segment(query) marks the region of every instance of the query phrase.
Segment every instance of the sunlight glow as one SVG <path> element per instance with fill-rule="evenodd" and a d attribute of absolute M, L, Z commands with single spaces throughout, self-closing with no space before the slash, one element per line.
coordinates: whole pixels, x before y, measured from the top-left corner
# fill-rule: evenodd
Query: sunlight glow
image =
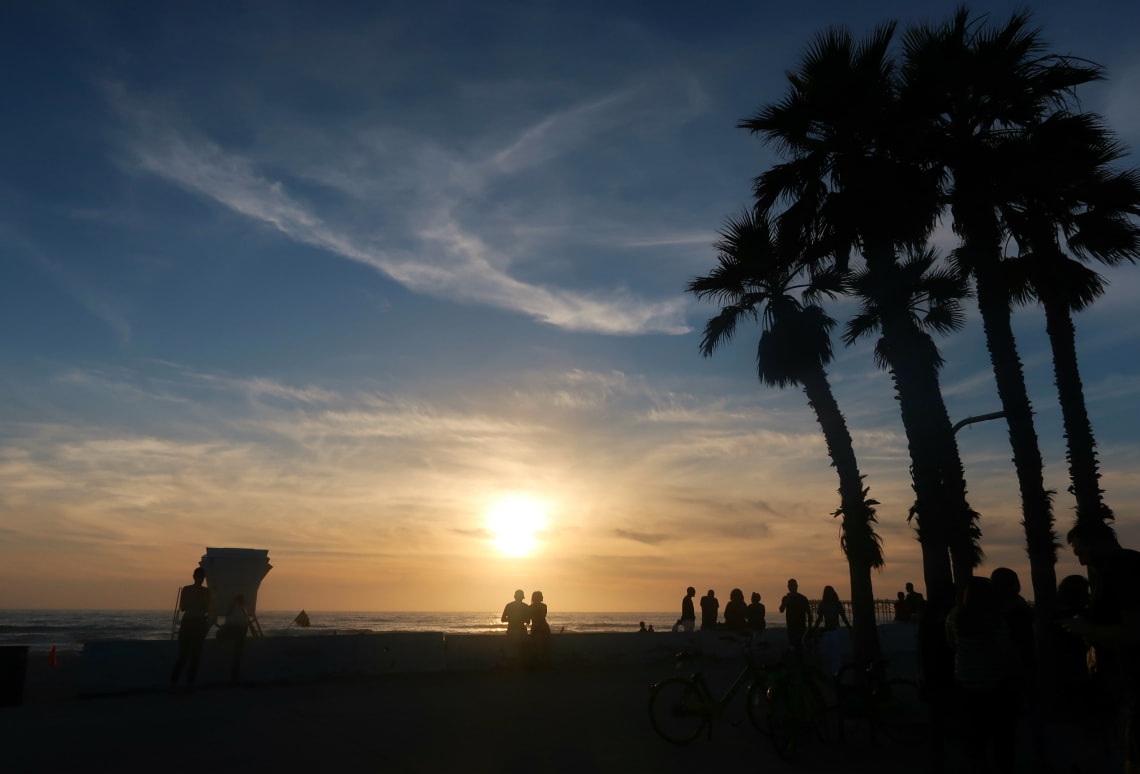
<path fill-rule="evenodd" d="M 531 498 L 518 496 L 509 496 L 499 500 L 491 506 L 487 513 L 486 527 L 494 534 L 493 542 L 501 553 L 510 556 L 523 556 L 534 550 L 540 544 L 535 534 L 542 531 L 546 524 L 546 504 Z"/>

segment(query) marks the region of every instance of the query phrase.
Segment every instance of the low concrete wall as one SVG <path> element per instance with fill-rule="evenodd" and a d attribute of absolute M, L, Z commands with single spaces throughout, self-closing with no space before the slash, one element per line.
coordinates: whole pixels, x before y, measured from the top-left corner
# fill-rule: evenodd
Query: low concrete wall
<path fill-rule="evenodd" d="M 370 675 L 398 672 L 433 672 L 447 669 L 442 634 L 437 632 L 394 632 L 396 633 L 299 637 L 247 638 L 241 660 L 239 678 L 243 682 L 271 682 L 339 676 Z M 106 640 L 85 643 L 76 686 L 80 695 L 115 693 L 165 688 L 169 686 L 171 670 L 177 658 L 178 644 L 172 641 L 127 641 Z M 201 684 L 226 682 L 230 679 L 234 650 L 231 643 L 208 639 L 204 644 L 197 680 Z M 185 667 L 180 682 L 186 682 Z"/>

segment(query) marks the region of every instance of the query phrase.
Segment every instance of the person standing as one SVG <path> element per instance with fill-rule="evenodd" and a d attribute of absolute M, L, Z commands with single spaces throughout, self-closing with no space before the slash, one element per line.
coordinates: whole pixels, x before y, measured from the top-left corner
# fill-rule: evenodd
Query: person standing
<path fill-rule="evenodd" d="M 823 589 L 822 598 L 818 606 L 816 619 L 812 627 L 818 629 L 822 621 L 823 635 L 820 642 L 821 652 L 828 674 L 835 675 L 839 671 L 843 648 L 840 636 L 839 624 L 840 620 L 850 629 L 850 624 L 838 595 L 833 586 L 827 585 Z"/>
<path fill-rule="evenodd" d="M 1061 626 L 1069 632 L 1084 638 L 1091 645 L 1089 659 L 1097 673 L 1097 680 L 1110 682 L 1119 688 L 1114 697 L 1123 726 L 1125 747 L 1123 771 L 1140 773 L 1140 553 L 1121 547 L 1113 530 L 1104 522 L 1094 521 L 1077 524 L 1067 535 L 1068 542 L 1081 565 L 1089 568 L 1090 594 L 1085 616 L 1062 621 Z"/>
<path fill-rule="evenodd" d="M 967 580 L 958 604 L 948 615 L 946 626 L 947 639 L 954 650 L 955 695 L 958 703 L 958 711 L 965 722 L 963 730 L 967 765 L 977 771 L 992 770 L 988 762 L 991 757 L 997 771 L 1010 774 L 1015 770 L 1017 745 L 1016 654 L 1013 639 L 990 580 L 981 576 L 972 576 Z"/>
<path fill-rule="evenodd" d="M 724 619 L 724 623 L 727 628 L 742 632 L 746 630 L 747 626 L 747 605 L 744 600 L 742 589 L 736 588 L 730 592 L 730 601 L 725 605 Z"/>
<path fill-rule="evenodd" d="M 921 593 L 916 591 L 912 582 L 907 582 L 905 585 L 906 592 L 905 599 L 907 607 L 907 612 L 908 620 L 913 621 L 917 621 L 918 616 L 921 614 L 925 601 L 924 597 Z"/>
<path fill-rule="evenodd" d="M 897 598 L 894 603 L 894 622 L 908 622 L 910 617 L 909 611 L 909 607 L 903 590 L 897 593 Z"/>
<path fill-rule="evenodd" d="M 757 636 L 762 636 L 766 628 L 766 608 L 761 602 L 761 595 L 757 592 L 752 592 L 751 597 L 751 602 L 748 606 L 746 614 L 748 628 L 755 632 Z"/>
<path fill-rule="evenodd" d="M 531 621 L 530 642 L 533 666 L 537 668 L 549 668 L 550 661 L 551 630 L 547 620 L 547 610 L 542 591 L 533 591 L 529 610 L 529 616 Z"/>
<path fill-rule="evenodd" d="M 701 598 L 700 603 L 702 614 L 701 630 L 713 630 L 716 628 L 719 608 L 719 601 L 715 598 L 715 593 L 713 589 L 709 589 L 707 595 Z"/>
<path fill-rule="evenodd" d="M 696 619 L 693 599 L 696 593 L 695 588 L 691 586 L 687 588 L 686 595 L 682 601 L 681 624 L 685 632 L 691 632 L 695 629 Z"/>
<path fill-rule="evenodd" d="M 242 657 L 249 628 L 249 614 L 245 604 L 244 596 L 239 594 L 234 598 L 225 614 L 225 622 L 219 627 L 217 639 L 231 642 L 234 648 L 232 656 L 231 671 L 231 683 L 237 684 Z"/>
<path fill-rule="evenodd" d="M 810 604 L 806 597 L 798 592 L 798 582 L 794 578 L 787 581 L 788 593 L 782 598 L 779 611 L 786 614 L 786 626 L 789 645 L 794 648 L 798 648 L 802 643 L 810 621 Z"/>
<path fill-rule="evenodd" d="M 500 621 L 507 623 L 507 634 L 521 660 L 527 637 L 527 630 L 526 625 L 530 618 L 529 606 L 525 603 L 525 592 L 521 589 L 514 591 L 514 599 L 506 605 Z"/>
<path fill-rule="evenodd" d="M 176 687 L 183 667 L 188 666 L 187 685 L 192 687 L 196 679 L 202 647 L 209 629 L 209 614 L 211 603 L 211 591 L 203 585 L 205 578 L 205 571 L 201 566 L 193 571 L 193 584 L 182 587 L 179 597 L 179 609 L 183 613 L 180 623 L 178 635 L 178 656 L 171 674 L 170 683 L 172 688 Z"/>

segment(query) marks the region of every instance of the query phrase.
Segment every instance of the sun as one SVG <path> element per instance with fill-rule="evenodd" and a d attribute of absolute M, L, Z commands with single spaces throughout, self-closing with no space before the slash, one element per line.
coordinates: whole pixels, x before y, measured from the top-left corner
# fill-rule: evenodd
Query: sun
<path fill-rule="evenodd" d="M 502 554 L 510 556 L 524 556 L 534 550 L 540 544 L 535 534 L 542 531 L 546 524 L 546 506 L 541 502 L 531 498 L 519 496 L 509 496 L 499 500 L 490 507 L 487 513 L 486 526 L 493 534 L 493 542 Z"/>

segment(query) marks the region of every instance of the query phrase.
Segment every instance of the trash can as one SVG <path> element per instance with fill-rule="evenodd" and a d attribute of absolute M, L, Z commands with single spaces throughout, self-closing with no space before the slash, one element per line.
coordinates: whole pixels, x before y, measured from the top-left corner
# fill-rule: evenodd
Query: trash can
<path fill-rule="evenodd" d="M 6 645 L 0 647 L 0 706 L 10 706 L 22 704 L 27 667 L 28 646 L 18 646 Z"/>

